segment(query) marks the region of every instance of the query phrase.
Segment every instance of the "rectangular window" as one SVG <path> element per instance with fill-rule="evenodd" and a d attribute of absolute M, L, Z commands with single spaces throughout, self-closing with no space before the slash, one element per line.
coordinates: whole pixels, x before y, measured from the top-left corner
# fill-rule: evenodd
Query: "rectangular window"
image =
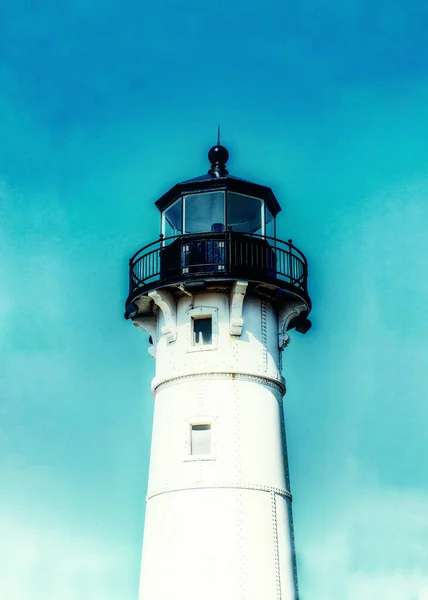
<path fill-rule="evenodd" d="M 212 345 L 212 316 L 208 317 L 192 318 L 193 332 L 193 345 L 195 346 Z"/>
<path fill-rule="evenodd" d="M 191 442 L 190 447 L 191 451 L 191 455 L 211 455 L 212 451 L 211 444 L 211 424 L 205 423 L 207 424 L 191 424 Z"/>

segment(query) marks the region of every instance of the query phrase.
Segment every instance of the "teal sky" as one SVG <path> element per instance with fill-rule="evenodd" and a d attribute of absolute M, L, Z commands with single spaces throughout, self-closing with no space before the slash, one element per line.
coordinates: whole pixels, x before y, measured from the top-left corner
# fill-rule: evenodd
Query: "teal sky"
<path fill-rule="evenodd" d="M 0 3 L 0 463 L 0 598 L 7 600 L 135 600 L 137 595 L 153 402 L 149 388 L 155 364 L 147 352 L 147 337 L 123 320 L 128 257 L 159 234 L 159 218 L 153 202 L 177 181 L 202 174 L 208 169 L 206 152 L 215 140 L 217 122 L 221 125 L 232 174 L 272 186 L 283 208 L 278 223 L 278 237 L 291 238 L 309 257 L 313 328 L 305 337 L 295 333 L 283 361 L 288 387 L 286 409 L 301 600 L 428 600 L 428 348 L 428 228 L 428 6 L 424 0 L 362 0 L 240 1 L 160 0 L 154 3 L 88 0 L 35 2 L 18 0 Z"/>

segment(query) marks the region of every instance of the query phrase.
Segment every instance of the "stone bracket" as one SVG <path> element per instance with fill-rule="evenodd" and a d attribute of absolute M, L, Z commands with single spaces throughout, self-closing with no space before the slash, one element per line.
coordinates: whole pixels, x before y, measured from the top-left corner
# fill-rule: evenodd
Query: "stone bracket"
<path fill-rule="evenodd" d="M 280 350 L 284 350 L 290 342 L 290 337 L 287 332 L 288 325 L 292 319 L 299 316 L 307 307 L 303 302 L 296 302 L 291 304 L 286 305 L 280 309 L 278 319 L 278 344 Z"/>
<path fill-rule="evenodd" d="M 149 317 L 136 317 L 132 319 L 134 326 L 139 328 L 144 331 L 147 331 L 152 338 L 153 346 L 151 344 L 148 350 L 149 354 L 154 358 L 156 358 L 156 317 L 151 316 Z"/>
<path fill-rule="evenodd" d="M 148 292 L 148 296 L 153 299 L 154 303 L 158 306 L 162 313 L 164 320 L 164 324 L 161 329 L 162 334 L 166 336 L 165 337 L 168 344 L 175 341 L 177 337 L 176 318 L 176 313 L 177 313 L 175 301 L 171 293 L 164 291 L 153 290 Z"/>
<path fill-rule="evenodd" d="M 242 314 L 243 310 L 243 304 L 248 284 L 248 281 L 237 280 L 233 285 L 230 298 L 230 320 L 229 331 L 231 335 L 238 336 L 242 335 L 243 323 L 244 323 Z"/>

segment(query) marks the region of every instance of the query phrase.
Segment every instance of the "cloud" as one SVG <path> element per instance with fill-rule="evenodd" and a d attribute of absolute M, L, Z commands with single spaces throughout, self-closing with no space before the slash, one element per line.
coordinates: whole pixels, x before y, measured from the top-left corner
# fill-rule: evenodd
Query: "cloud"
<path fill-rule="evenodd" d="M 329 600 L 333 597 L 345 600 L 379 600 L 385 598 L 389 600 L 426 600 L 428 596 L 428 562 L 426 549 L 428 545 L 428 494 L 412 493 L 378 488 L 368 489 L 361 485 L 359 494 L 351 497 L 347 501 L 341 498 L 342 508 L 327 514 L 325 522 L 317 525 L 323 533 L 314 535 L 313 540 L 301 540 L 302 597 Z"/>
<path fill-rule="evenodd" d="M 136 596 L 136 582 L 130 569 L 133 565 L 133 558 L 131 549 L 109 539 L 94 538 L 93 532 L 76 530 L 71 523 L 57 523 L 55 517 L 29 522 L 18 516 L 9 514 L 0 520 L 0 598 L 7 600 L 127 600 Z"/>

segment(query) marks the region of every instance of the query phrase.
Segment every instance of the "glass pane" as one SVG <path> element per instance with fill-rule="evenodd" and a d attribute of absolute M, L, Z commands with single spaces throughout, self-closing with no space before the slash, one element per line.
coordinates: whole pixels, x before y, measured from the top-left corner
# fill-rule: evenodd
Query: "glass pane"
<path fill-rule="evenodd" d="M 191 425 L 191 455 L 211 455 L 211 424 L 201 424 L 199 425 Z"/>
<path fill-rule="evenodd" d="M 271 213 L 267 207 L 265 207 L 266 230 L 266 236 L 273 237 L 274 237 L 274 219 Z"/>
<path fill-rule="evenodd" d="M 227 206 L 227 226 L 232 228 L 232 230 L 237 232 L 254 233 L 261 234 L 261 216 L 262 202 L 260 199 L 235 193 L 228 193 Z"/>
<path fill-rule="evenodd" d="M 166 238 L 167 237 L 177 235 L 181 235 L 182 231 L 182 202 L 181 198 L 170 207 L 164 212 L 165 222 L 165 230 L 164 234 Z"/>
<path fill-rule="evenodd" d="M 193 344 L 198 346 L 203 345 L 212 344 L 212 317 L 207 317 L 205 318 L 199 318 L 193 319 Z"/>
<path fill-rule="evenodd" d="M 224 221 L 224 191 L 213 192 L 189 195 L 185 197 L 185 233 L 218 232 L 225 230 Z"/>

